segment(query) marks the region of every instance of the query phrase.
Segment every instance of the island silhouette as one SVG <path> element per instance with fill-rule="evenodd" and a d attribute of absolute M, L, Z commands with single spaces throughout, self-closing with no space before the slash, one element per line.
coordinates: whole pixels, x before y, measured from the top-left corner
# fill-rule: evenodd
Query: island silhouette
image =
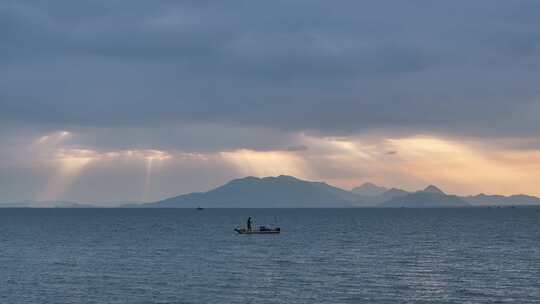
<path fill-rule="evenodd" d="M 425 189 L 412 192 L 401 189 L 380 187 L 372 183 L 366 183 L 349 191 L 322 182 L 306 181 L 286 174 L 274 177 L 256 177 L 250 176 L 232 180 L 221 186 L 206 192 L 196 192 L 177 196 L 154 202 L 135 205 L 132 204 L 128 207 L 161 208 L 196 208 L 200 206 L 219 208 L 317 208 L 370 207 L 414 207 L 418 208 L 463 207 L 500 205 L 540 205 L 540 198 L 524 195 L 517 195 L 507 196 L 478 194 L 480 195 L 462 197 L 446 193 L 434 185 L 429 185 Z"/>

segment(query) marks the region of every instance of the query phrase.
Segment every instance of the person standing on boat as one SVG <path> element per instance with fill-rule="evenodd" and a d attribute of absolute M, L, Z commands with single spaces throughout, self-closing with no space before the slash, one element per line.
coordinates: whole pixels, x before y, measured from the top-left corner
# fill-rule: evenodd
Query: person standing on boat
<path fill-rule="evenodd" d="M 247 230 L 250 231 L 252 230 L 252 220 L 250 216 L 247 221 Z"/>

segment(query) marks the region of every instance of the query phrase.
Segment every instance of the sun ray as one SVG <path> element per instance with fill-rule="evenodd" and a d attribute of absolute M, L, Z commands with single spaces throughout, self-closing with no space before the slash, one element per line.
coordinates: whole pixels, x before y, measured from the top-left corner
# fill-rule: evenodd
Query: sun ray
<path fill-rule="evenodd" d="M 172 156 L 164 151 L 156 150 L 146 150 L 141 153 L 143 156 L 145 164 L 145 175 L 143 189 L 142 197 L 142 201 L 147 201 L 149 198 L 149 192 L 151 191 L 152 181 L 152 177 L 154 166 L 159 166 L 166 160 L 170 159 Z"/>
<path fill-rule="evenodd" d="M 61 150 L 56 153 L 54 161 L 57 166 L 57 171 L 49 180 L 44 190 L 39 196 L 39 200 L 58 200 L 72 184 L 88 164 L 96 159 L 96 153 L 91 150 L 84 150 L 78 149 L 76 150 Z"/>

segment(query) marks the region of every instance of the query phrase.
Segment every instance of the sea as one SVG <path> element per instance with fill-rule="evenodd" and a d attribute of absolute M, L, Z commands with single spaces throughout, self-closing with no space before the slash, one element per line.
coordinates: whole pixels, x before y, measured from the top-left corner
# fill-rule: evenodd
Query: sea
<path fill-rule="evenodd" d="M 0 303 L 288 303 L 540 303 L 540 208 L 391 209 L 356 209 L 145 209 L 0 209 Z M 238 235 L 233 228 L 244 226 L 248 216 L 253 217 L 255 226 L 279 226 L 282 232 L 278 235 Z"/>

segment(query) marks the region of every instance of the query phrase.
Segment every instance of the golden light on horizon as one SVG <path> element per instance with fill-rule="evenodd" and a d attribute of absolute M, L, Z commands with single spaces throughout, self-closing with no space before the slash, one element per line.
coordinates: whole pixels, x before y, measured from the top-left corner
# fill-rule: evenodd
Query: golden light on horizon
<path fill-rule="evenodd" d="M 530 193 L 539 194 L 537 187 L 540 182 L 540 151 L 534 150 L 527 151 L 495 150 L 491 147 L 454 140 L 450 140 L 433 137 L 408 137 L 410 138 L 388 139 L 389 144 L 399 152 L 400 165 L 395 169 L 430 183 L 436 183 L 442 185 L 451 192 L 473 194 L 481 192 L 503 194 Z"/>
<path fill-rule="evenodd" d="M 520 150 L 504 149 L 462 139 L 452 139 L 434 136 L 413 136 L 394 138 L 386 136 L 352 137 L 312 137 L 303 135 L 301 143 L 309 147 L 309 152 L 300 155 L 311 178 L 318 180 L 325 180 L 332 184 L 349 189 L 368 181 L 389 187 L 399 187 L 409 190 L 418 190 L 430 184 L 436 184 L 451 193 L 462 194 L 477 194 L 481 192 L 492 194 L 508 194 L 525 193 L 539 195 L 540 173 L 540 150 Z"/>
<path fill-rule="evenodd" d="M 37 139 L 32 147 L 41 163 L 55 168 L 39 198 L 45 200 L 59 199 L 88 168 L 99 162 L 106 166 L 107 162 L 125 161 L 133 166 L 142 166 L 144 173 L 140 195 L 142 200 L 148 199 L 152 189 L 157 189 L 155 181 L 167 161 L 182 162 L 198 162 L 217 161 L 232 166 L 238 175 L 273 176 L 284 174 L 296 176 L 304 179 L 325 181 L 333 185 L 349 189 L 367 181 L 389 187 L 399 187 L 408 190 L 417 190 L 429 184 L 436 184 L 449 193 L 462 194 L 476 194 L 482 192 L 492 194 L 509 194 L 524 193 L 540 195 L 540 190 L 537 186 L 540 182 L 540 150 L 513 150 L 509 148 L 494 147 L 478 142 L 432 136 L 412 136 L 396 138 L 382 136 L 358 137 L 320 137 L 301 135 L 296 143 L 307 148 L 300 150 L 257 151 L 248 149 L 205 153 L 174 152 L 155 149 L 131 149 L 104 151 L 69 146 L 66 140 L 76 135 L 67 131 L 60 131 L 45 135 Z"/>

